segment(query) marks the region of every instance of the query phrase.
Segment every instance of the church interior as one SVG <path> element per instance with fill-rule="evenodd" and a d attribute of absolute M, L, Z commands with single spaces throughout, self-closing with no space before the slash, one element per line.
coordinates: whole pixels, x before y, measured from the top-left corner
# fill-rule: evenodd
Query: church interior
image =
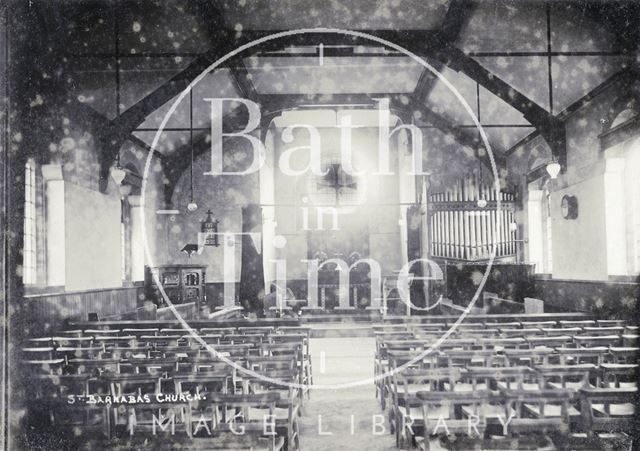
<path fill-rule="evenodd" d="M 638 302 L 640 291 L 640 4 L 634 1 L 392 0 L 315 1 L 299 0 L 10 0 L 3 10 L 0 62 L 6 97 L 2 128 L 3 284 L 3 445 L 8 449 L 43 450 L 90 449 L 490 449 L 623 450 L 637 446 Z"/>

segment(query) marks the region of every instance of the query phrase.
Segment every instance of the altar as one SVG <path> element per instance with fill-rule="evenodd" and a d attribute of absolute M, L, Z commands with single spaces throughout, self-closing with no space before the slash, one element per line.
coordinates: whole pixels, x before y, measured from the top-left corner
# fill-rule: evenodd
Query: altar
<path fill-rule="evenodd" d="M 318 293 L 319 307 L 324 311 L 344 309 L 365 309 L 371 306 L 371 282 L 369 274 L 370 272 L 367 264 L 359 264 L 349 272 L 348 295 L 348 305 L 340 305 L 339 281 L 340 277 L 340 270 L 334 265 L 322 269 L 318 271 Z"/>
<path fill-rule="evenodd" d="M 345 262 L 338 264 L 330 260 L 322 263 L 315 273 L 315 281 L 312 277 L 307 286 L 307 303 L 302 310 L 325 311 L 335 311 L 380 310 L 381 301 L 381 288 L 379 282 L 372 286 L 371 277 L 371 271 L 368 264 L 364 261 L 350 266 Z"/>

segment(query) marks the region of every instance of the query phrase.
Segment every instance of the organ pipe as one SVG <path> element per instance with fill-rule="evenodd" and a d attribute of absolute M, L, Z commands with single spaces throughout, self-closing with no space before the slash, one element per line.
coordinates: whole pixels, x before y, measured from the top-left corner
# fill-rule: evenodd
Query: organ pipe
<path fill-rule="evenodd" d="M 503 191 L 496 193 L 492 183 L 484 183 L 475 171 L 459 179 L 448 189 L 429 195 L 431 214 L 429 223 L 431 243 L 429 247 L 433 256 L 452 259 L 469 260 L 488 259 L 493 251 L 497 257 L 514 256 L 516 251 L 515 235 L 509 226 L 514 220 L 515 197 L 511 192 Z M 484 199 L 488 202 L 485 207 L 478 206 L 478 199 Z M 497 198 L 501 199 L 501 210 L 497 211 Z"/>

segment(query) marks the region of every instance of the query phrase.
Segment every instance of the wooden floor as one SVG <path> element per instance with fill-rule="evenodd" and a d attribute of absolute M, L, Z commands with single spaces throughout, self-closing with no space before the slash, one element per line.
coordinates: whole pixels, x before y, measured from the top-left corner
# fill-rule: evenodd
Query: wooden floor
<path fill-rule="evenodd" d="M 381 435 L 374 435 L 372 431 L 373 415 L 383 415 L 380 406 L 376 400 L 373 382 L 362 386 L 348 388 L 327 390 L 314 390 L 311 394 L 311 399 L 305 406 L 304 415 L 300 418 L 301 440 L 301 448 L 305 450 L 329 450 L 334 451 L 342 449 L 396 450 L 393 435 L 389 434 L 387 421 L 381 417 L 376 419 L 388 429 Z M 311 351 L 313 358 L 314 384 L 342 384 L 372 378 L 375 346 L 374 337 L 354 337 L 352 338 L 315 338 L 311 340 Z M 333 435 L 321 435 L 320 433 L 330 433 Z"/>

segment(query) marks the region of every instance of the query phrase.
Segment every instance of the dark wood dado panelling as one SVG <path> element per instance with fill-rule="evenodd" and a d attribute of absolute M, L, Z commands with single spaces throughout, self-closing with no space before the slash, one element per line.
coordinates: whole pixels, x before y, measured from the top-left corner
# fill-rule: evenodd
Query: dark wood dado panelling
<path fill-rule="evenodd" d="M 51 325 L 48 327 L 54 327 L 66 319 L 87 320 L 88 313 L 93 312 L 97 313 L 99 318 L 105 318 L 116 314 L 135 310 L 137 306 L 137 298 L 141 287 L 119 288 L 86 291 L 25 296 L 24 301 L 28 303 L 33 321 L 43 325 Z"/>
<path fill-rule="evenodd" d="M 608 318 L 633 319 L 638 320 L 638 299 L 640 295 L 640 284 L 636 282 L 619 282 L 587 281 L 556 279 L 547 279 L 537 278 L 533 280 L 538 297 L 544 300 L 545 306 L 549 305 L 567 311 L 574 311 L 593 312 L 597 317 Z"/>
<path fill-rule="evenodd" d="M 224 283 L 220 282 L 207 282 L 205 285 L 205 292 L 207 303 L 210 308 L 220 307 L 220 306 L 224 305 Z M 235 288 L 236 300 L 237 305 L 239 298 L 239 288 L 240 284 L 236 282 Z"/>
<path fill-rule="evenodd" d="M 206 282 L 205 289 L 207 304 L 210 308 L 221 307 L 224 303 L 224 283 L 220 282 Z M 262 303 L 263 293 L 258 293 L 258 298 L 250 299 L 241 299 L 240 294 L 240 283 L 236 283 L 236 305 L 240 305 L 250 311 L 262 311 L 263 307 Z M 306 299 L 307 291 L 307 280 L 296 279 L 294 280 L 287 280 L 287 287 L 291 288 L 297 299 Z"/>
<path fill-rule="evenodd" d="M 533 288 L 533 266 L 525 264 L 494 262 L 482 291 L 494 293 L 500 298 L 524 303 L 524 297 L 535 297 L 535 292 Z M 446 282 L 446 297 L 461 305 L 466 306 L 476 293 L 479 284 L 487 269 L 487 262 L 456 262 L 434 259 L 440 266 L 445 274 Z M 482 292 L 478 299 L 482 300 Z"/>

